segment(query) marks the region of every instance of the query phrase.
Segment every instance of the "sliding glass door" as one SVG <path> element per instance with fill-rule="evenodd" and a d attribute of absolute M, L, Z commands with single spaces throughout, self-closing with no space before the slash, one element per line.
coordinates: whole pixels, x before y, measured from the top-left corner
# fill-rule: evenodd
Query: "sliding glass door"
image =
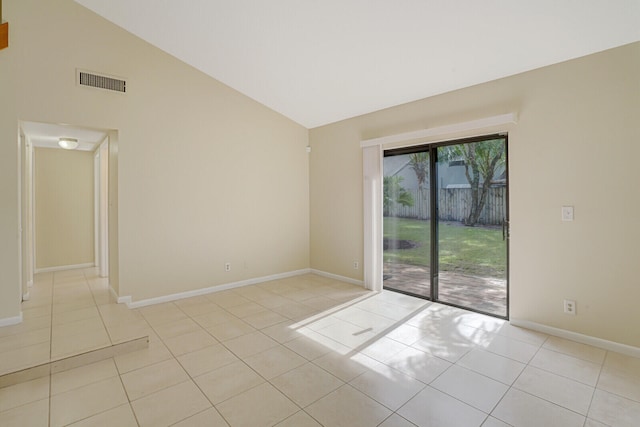
<path fill-rule="evenodd" d="M 508 318 L 508 189 L 507 140 L 505 136 L 491 136 L 384 152 L 384 287 L 503 318 Z"/>
<path fill-rule="evenodd" d="M 429 151 L 418 151 L 407 154 L 401 154 L 384 157 L 383 172 L 383 208 L 384 212 L 383 223 L 384 238 L 383 243 L 383 282 L 385 287 L 407 293 L 429 298 L 431 297 L 430 269 L 431 259 L 431 249 L 430 168 Z"/>

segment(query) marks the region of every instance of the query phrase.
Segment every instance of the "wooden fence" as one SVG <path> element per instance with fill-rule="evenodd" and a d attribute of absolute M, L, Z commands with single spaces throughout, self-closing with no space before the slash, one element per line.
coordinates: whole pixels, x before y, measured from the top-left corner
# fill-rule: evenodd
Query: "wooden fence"
<path fill-rule="evenodd" d="M 470 214 L 471 200 L 471 188 L 455 188 L 451 189 L 438 189 L 439 220 L 461 222 Z M 506 187 L 491 187 L 488 192 L 483 210 L 478 223 L 484 225 L 501 225 L 506 213 Z M 430 219 L 430 198 L 428 190 L 406 190 L 413 195 L 414 205 L 410 207 L 398 205 L 384 211 L 384 216 L 390 216 L 428 220 Z"/>

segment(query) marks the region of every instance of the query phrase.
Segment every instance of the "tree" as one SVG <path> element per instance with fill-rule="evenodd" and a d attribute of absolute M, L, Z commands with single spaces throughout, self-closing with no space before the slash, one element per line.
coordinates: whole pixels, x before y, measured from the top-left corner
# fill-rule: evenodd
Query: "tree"
<path fill-rule="evenodd" d="M 426 212 L 422 212 L 424 204 L 423 202 L 426 197 L 424 190 L 427 183 L 428 185 L 429 169 L 429 152 L 418 152 L 410 155 L 409 160 L 409 164 L 412 169 L 415 172 L 418 184 L 418 188 L 420 195 L 418 216 L 422 219 L 427 217 Z"/>
<path fill-rule="evenodd" d="M 414 201 L 413 197 L 401 184 L 404 178 L 401 176 L 385 176 L 383 180 L 383 205 L 384 211 L 392 215 L 396 205 L 409 206 L 414 206 Z"/>
<path fill-rule="evenodd" d="M 476 225 L 484 207 L 489 188 L 497 170 L 506 164 L 505 147 L 504 139 L 497 139 L 465 144 L 460 144 L 443 147 L 438 153 L 439 158 L 446 160 L 464 160 L 465 174 L 471 188 L 471 208 L 468 216 L 464 221 L 464 225 L 471 226 Z"/>

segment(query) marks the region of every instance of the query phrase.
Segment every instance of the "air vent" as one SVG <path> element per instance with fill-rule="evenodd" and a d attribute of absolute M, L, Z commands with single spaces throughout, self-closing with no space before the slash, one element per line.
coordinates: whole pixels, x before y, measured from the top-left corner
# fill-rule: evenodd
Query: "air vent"
<path fill-rule="evenodd" d="M 126 93 L 126 81 L 123 79 L 110 76 L 102 75 L 82 70 L 77 70 L 77 83 L 81 86 L 91 87 L 101 89 L 122 93 Z"/>

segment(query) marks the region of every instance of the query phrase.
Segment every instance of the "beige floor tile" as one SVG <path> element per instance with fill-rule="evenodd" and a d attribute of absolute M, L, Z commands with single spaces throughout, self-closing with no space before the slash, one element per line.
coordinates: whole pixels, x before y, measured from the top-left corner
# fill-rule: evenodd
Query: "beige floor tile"
<path fill-rule="evenodd" d="M 76 335 L 69 335 L 57 338 L 53 336 L 51 343 L 51 359 L 54 360 L 105 347 L 112 344 L 110 339 L 104 327 L 101 328 L 94 331 Z"/>
<path fill-rule="evenodd" d="M 487 416 L 486 414 L 458 400 L 428 386 L 398 410 L 398 414 L 418 426 L 437 426 L 460 427 L 476 427 L 481 425 Z"/>
<path fill-rule="evenodd" d="M 310 405 L 304 411 L 308 413 L 322 425 L 331 426 L 377 426 L 392 413 L 391 411 L 359 391 L 348 385 L 344 385 L 333 392 Z"/>
<path fill-rule="evenodd" d="M 431 354 L 435 356 L 448 361 L 454 363 L 461 359 L 466 354 L 475 347 L 475 345 L 466 340 L 459 338 L 452 338 L 433 335 L 429 335 L 429 336 L 418 341 L 411 346 L 413 347 Z"/>
<path fill-rule="evenodd" d="M 167 388 L 142 398 L 131 403 L 132 408 L 141 427 L 151 426 L 155 427 L 168 426 L 197 414 L 211 407 L 211 403 L 207 399 L 193 382 L 189 380 L 180 384 Z"/>
<path fill-rule="evenodd" d="M 105 427 L 109 426 L 128 427 L 137 427 L 138 425 L 129 402 L 117 407 L 100 413 L 72 424 L 73 427 Z"/>
<path fill-rule="evenodd" d="M 380 427 L 415 427 L 415 425 L 402 417 L 396 413 L 395 413 L 388 417 L 385 421 L 378 426 Z"/>
<path fill-rule="evenodd" d="M 0 412 L 0 425 L 4 427 L 49 427 L 49 399 L 47 398 L 5 411 Z"/>
<path fill-rule="evenodd" d="M 610 427 L 605 424 L 595 420 L 588 418 L 587 419 L 584 426 L 585 427 Z"/>
<path fill-rule="evenodd" d="M 54 304 L 52 307 L 52 311 L 54 314 L 57 313 L 76 310 L 93 306 L 95 303 L 91 295 L 86 297 L 79 298 L 73 299 L 63 298 L 64 302 L 60 303 L 56 303 L 54 298 Z"/>
<path fill-rule="evenodd" d="M 128 402 L 124 389 L 119 378 L 115 377 L 72 390 L 67 392 L 51 396 L 51 427 L 67 425 L 116 407 Z"/>
<path fill-rule="evenodd" d="M 637 427 L 640 416 L 640 403 L 605 391 L 596 389 L 589 411 L 588 417 L 611 426 L 630 427 Z"/>
<path fill-rule="evenodd" d="M 268 311 L 266 308 L 261 305 L 251 301 L 249 302 L 227 308 L 226 310 L 230 313 L 239 318 L 243 318 Z"/>
<path fill-rule="evenodd" d="M 227 322 L 214 325 L 206 328 L 207 332 L 214 336 L 218 341 L 227 341 L 256 331 L 256 329 L 247 323 L 239 319 L 235 319 Z"/>
<path fill-rule="evenodd" d="M 204 328 L 209 328 L 217 325 L 222 324 L 229 322 L 238 320 L 238 318 L 225 310 L 219 310 L 210 312 L 192 317 L 196 322 Z"/>
<path fill-rule="evenodd" d="M 561 406 L 583 415 L 586 415 L 594 392 L 594 388 L 584 384 L 534 367 L 528 366 L 513 385 L 513 387 Z"/>
<path fill-rule="evenodd" d="M 426 337 L 427 337 L 428 333 L 424 330 L 407 324 L 402 324 L 396 326 L 389 332 L 385 336 L 389 338 L 409 346 Z"/>
<path fill-rule="evenodd" d="M 284 343 L 286 347 L 294 351 L 306 359 L 311 361 L 331 352 L 333 347 L 341 346 L 342 350 L 341 353 L 345 354 L 349 352 L 349 348 L 318 334 L 311 331 L 306 331 L 303 333 L 299 332 L 300 336 Z M 330 340 L 331 344 L 327 345 Z"/>
<path fill-rule="evenodd" d="M 290 303 L 280 306 L 272 308 L 272 310 L 289 319 L 294 320 L 301 320 L 309 317 L 317 313 L 319 311 L 312 307 L 302 304 L 293 302 L 295 303 Z"/>
<path fill-rule="evenodd" d="M 365 372 L 372 367 L 381 363 L 361 354 L 347 355 L 341 355 L 332 352 L 314 360 L 313 363 L 322 368 L 343 381 L 348 382 Z"/>
<path fill-rule="evenodd" d="M 284 321 L 261 329 L 261 332 L 280 343 L 283 344 L 294 339 L 301 337 L 302 335 L 298 332 L 300 328 L 295 321 L 289 320 Z"/>
<path fill-rule="evenodd" d="M 50 361 L 50 346 L 49 341 L 31 346 L 4 352 L 0 354 L 2 361 L 0 365 L 0 374 L 12 372 L 44 363 Z"/>
<path fill-rule="evenodd" d="M 189 353 L 182 355 L 177 358 L 181 365 L 188 373 L 191 377 L 195 377 L 240 360 L 221 344 L 214 344 L 214 345 Z"/>
<path fill-rule="evenodd" d="M 385 362 L 385 364 L 426 384 L 430 383 L 452 365 L 443 359 L 438 358 L 420 350 L 410 347 L 398 353 Z"/>
<path fill-rule="evenodd" d="M 528 363 L 538 351 L 539 347 L 525 342 L 499 335 L 494 335 L 490 340 L 490 342 L 483 346 L 484 349 L 494 353 L 517 361 L 523 363 Z"/>
<path fill-rule="evenodd" d="M 262 333 L 256 331 L 250 334 L 247 334 L 224 342 L 224 345 L 237 356 L 243 358 L 262 352 L 270 348 L 278 346 L 278 343 Z"/>
<path fill-rule="evenodd" d="M 138 319 L 125 323 L 117 323 L 115 324 L 105 323 L 108 334 L 113 344 L 124 342 L 137 338 L 151 335 L 153 332 L 148 323 L 142 319 Z"/>
<path fill-rule="evenodd" d="M 136 400 L 140 398 L 185 381 L 189 379 L 189 376 L 175 359 L 165 361 L 136 370 L 122 375 L 121 378 L 130 401 Z"/>
<path fill-rule="evenodd" d="M 122 374 L 172 358 L 172 354 L 160 340 L 151 336 L 150 339 L 148 348 L 120 355 L 114 358 L 118 371 Z"/>
<path fill-rule="evenodd" d="M 299 408 L 278 390 L 268 383 L 265 383 L 242 393 L 216 406 L 219 411 L 226 420 L 233 426 L 241 426 L 264 427 L 272 426 L 297 412 Z"/>
<path fill-rule="evenodd" d="M 0 337 L 4 337 L 15 334 L 29 332 L 34 331 L 39 329 L 50 328 L 51 324 L 51 316 L 49 315 L 42 316 L 33 318 L 23 318 L 23 322 L 15 325 L 0 327 Z"/>
<path fill-rule="evenodd" d="M 364 347 L 375 341 L 377 335 L 368 327 L 358 326 L 346 321 L 340 320 L 334 324 L 317 331 L 320 334 L 352 349 L 359 349 Z"/>
<path fill-rule="evenodd" d="M 508 391 L 508 386 L 492 379 L 462 367 L 456 365 L 452 366 L 435 380 L 431 384 L 432 387 L 460 400 L 486 413 L 490 413 L 503 396 Z"/>
<path fill-rule="evenodd" d="M 43 302 L 42 305 L 34 306 L 30 308 L 23 308 L 23 319 L 27 320 L 31 320 L 37 318 L 46 317 L 51 318 L 52 306 L 48 302 Z"/>
<path fill-rule="evenodd" d="M 531 361 L 530 365 L 574 380 L 592 386 L 596 385 L 601 369 L 601 365 L 560 353 L 541 348 Z"/>
<path fill-rule="evenodd" d="M 177 356 L 188 353 L 216 344 L 217 340 L 204 330 L 200 330 L 198 331 L 192 332 L 170 338 L 164 340 L 164 343 L 174 356 Z"/>
<path fill-rule="evenodd" d="M 487 418 L 487 419 L 482 425 L 482 427 L 511 427 L 510 425 L 503 422 L 491 416 Z M 584 426 L 588 427 L 588 424 Z"/>
<path fill-rule="evenodd" d="M 504 336 L 522 341 L 539 347 L 550 337 L 546 334 L 515 326 L 508 323 L 504 323 L 501 327 L 497 329 L 497 333 Z"/>
<path fill-rule="evenodd" d="M 384 333 L 391 328 L 393 328 L 397 321 L 381 315 L 365 310 L 360 309 L 355 306 L 353 306 L 346 309 L 340 310 L 335 313 L 334 316 L 342 320 L 349 322 L 366 330 L 370 330 L 376 333 Z"/>
<path fill-rule="evenodd" d="M 49 378 L 47 375 L 46 377 L 40 378 L 6 387 L 0 389 L 0 412 L 6 411 L 23 405 L 44 399 L 48 399 L 49 395 Z"/>
<path fill-rule="evenodd" d="M 263 329 L 288 320 L 287 318 L 277 313 L 270 310 L 266 310 L 261 312 L 247 316 L 243 317 L 243 320 L 255 328 L 259 329 Z"/>
<path fill-rule="evenodd" d="M 300 411 L 287 418 L 276 425 L 276 427 L 323 427 L 317 422 L 313 418 L 303 411 Z"/>
<path fill-rule="evenodd" d="M 536 397 L 527 393 L 511 388 L 506 394 L 491 415 L 511 425 L 526 427 L 536 427 L 540 426 L 551 427 L 582 427 L 585 421 L 585 417 L 549 402 Z"/>
<path fill-rule="evenodd" d="M 114 360 L 111 358 L 102 361 L 51 375 L 51 391 L 52 395 L 63 393 L 84 386 L 110 378 L 118 376 L 118 372 L 115 365 Z"/>
<path fill-rule="evenodd" d="M 378 365 L 352 380 L 349 384 L 360 391 L 365 394 L 394 411 L 404 404 L 425 387 L 425 384 L 409 376 L 386 365 Z"/>
<path fill-rule="evenodd" d="M 175 303 L 184 313 L 191 317 L 222 310 L 223 308 L 205 298 L 207 297 L 202 296 L 197 298 L 204 298 L 204 300 L 199 300 L 200 302 L 185 304 L 178 301 Z"/>
<path fill-rule="evenodd" d="M 125 304 L 109 304 L 105 305 L 100 305 L 98 309 L 103 320 L 107 323 L 117 323 L 121 322 L 126 323 L 136 320 L 144 320 L 144 316 L 138 311 L 129 309 Z"/>
<path fill-rule="evenodd" d="M 290 370 L 307 363 L 307 360 L 282 345 L 279 345 L 252 356 L 247 357 L 243 360 L 263 377 L 269 380 Z"/>
<path fill-rule="evenodd" d="M 181 335 L 188 333 L 202 330 L 201 326 L 200 326 L 190 318 L 186 318 L 175 321 L 166 323 L 158 325 L 153 328 L 154 330 L 160 338 L 165 339 Z"/>
<path fill-rule="evenodd" d="M 90 306 L 88 307 L 79 309 L 65 312 L 54 313 L 52 317 L 52 323 L 55 325 L 74 322 L 89 319 L 99 319 L 99 312 L 96 306 Z"/>
<path fill-rule="evenodd" d="M 151 326 L 157 326 L 163 323 L 174 322 L 188 317 L 185 313 L 172 303 L 165 303 L 163 304 L 149 306 L 138 309 L 139 311 Z"/>
<path fill-rule="evenodd" d="M 252 302 L 250 300 L 237 293 L 232 290 L 228 290 L 214 293 L 207 295 L 207 298 L 214 303 L 225 309 L 236 306 Z"/>
<path fill-rule="evenodd" d="M 546 349 L 561 353 L 598 364 L 602 364 L 605 358 L 606 353 L 603 349 L 553 336 L 550 336 L 546 341 L 543 346 Z"/>
<path fill-rule="evenodd" d="M 0 371 L 30 366 L 64 353 L 150 335 L 149 348 L 40 378 L 0 388 L 0 426 L 52 424 L 97 425 L 200 425 L 227 426 L 227 422 L 207 398 L 240 422 L 297 427 L 327 425 L 372 425 L 404 427 L 437 423 L 446 419 L 446 425 L 501 427 L 508 425 L 583 425 L 587 427 L 633 425 L 640 416 L 640 360 L 510 325 L 505 321 L 387 291 L 375 293 L 322 276 L 305 275 L 134 310 L 112 302 L 107 279 L 97 278 L 95 268 L 37 276 L 31 300 L 23 303 L 24 323 L 0 329 Z M 135 404 L 128 403 L 127 391 L 131 394 Z M 502 392 L 512 385 L 496 406 Z M 598 387 L 589 406 L 596 381 Z"/>
<path fill-rule="evenodd" d="M 384 337 L 379 337 L 373 342 L 368 344 L 360 349 L 360 352 L 372 358 L 381 362 L 385 362 L 393 357 L 400 352 L 409 348 L 408 346 L 397 341 Z"/>
<path fill-rule="evenodd" d="M 275 378 L 271 380 L 271 383 L 298 405 L 303 408 L 342 386 L 344 382 L 320 368 L 312 363 L 308 363 Z"/>
<path fill-rule="evenodd" d="M 42 343 L 49 342 L 50 338 L 50 329 L 46 327 L 37 330 L 19 333 L 0 338 L 0 355 L 2 353 L 20 348 L 27 347 Z"/>
<path fill-rule="evenodd" d="M 173 427 L 226 427 L 230 426 L 227 423 L 216 409 L 212 407 L 197 414 L 183 420 L 173 425 Z"/>
<path fill-rule="evenodd" d="M 526 365 L 508 358 L 483 350 L 475 349 L 464 356 L 457 364 L 461 366 L 474 371 L 505 384 L 510 385 L 514 382 L 523 370 Z"/>
<path fill-rule="evenodd" d="M 260 300 L 260 304 L 269 309 L 274 309 L 281 306 L 291 303 L 292 300 L 279 295 L 275 293 L 271 293 L 273 294 L 268 297 L 264 298 Z"/>
<path fill-rule="evenodd" d="M 243 362 L 238 361 L 212 371 L 193 379 L 212 403 L 217 404 L 224 401 L 249 389 L 261 384 L 266 381 Z"/>
<path fill-rule="evenodd" d="M 95 333 L 97 331 L 104 330 L 104 325 L 100 317 L 94 317 L 82 320 L 78 320 L 66 323 L 58 324 L 53 324 L 51 334 L 53 339 L 79 335 Z"/>
<path fill-rule="evenodd" d="M 603 390 L 640 402 L 640 359 L 612 352 L 609 352 L 606 359 L 598 381 L 597 387 Z"/>

